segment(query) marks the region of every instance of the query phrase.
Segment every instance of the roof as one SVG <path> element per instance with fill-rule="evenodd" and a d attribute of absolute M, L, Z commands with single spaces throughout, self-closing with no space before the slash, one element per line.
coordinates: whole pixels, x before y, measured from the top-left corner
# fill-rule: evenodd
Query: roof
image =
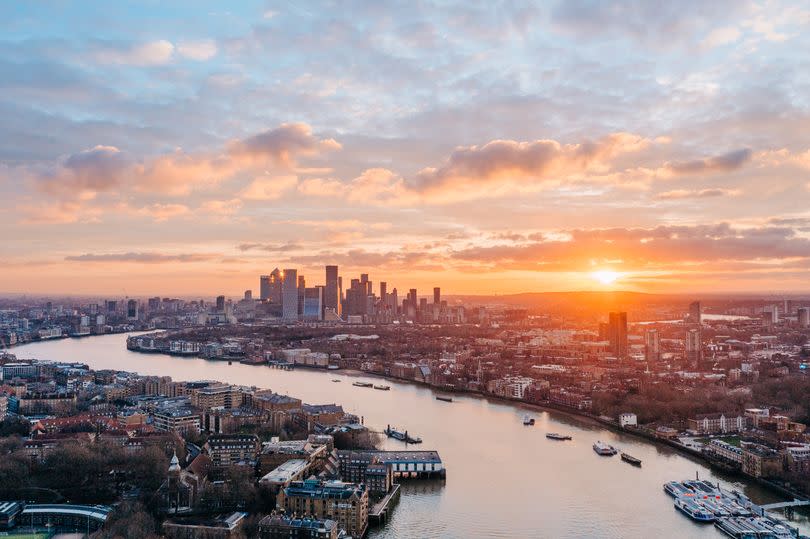
<path fill-rule="evenodd" d="M 10 501 L 5 501 L 0 503 L 0 515 L 13 515 L 21 511 L 24 505 L 20 502 Z"/>
<path fill-rule="evenodd" d="M 291 459 L 281 464 L 276 468 L 261 478 L 259 482 L 266 483 L 285 483 L 292 480 L 295 476 L 305 470 L 309 465 L 308 461 L 304 459 Z"/>
<path fill-rule="evenodd" d="M 94 506 L 63 504 L 28 504 L 22 512 L 23 515 L 36 514 L 45 514 L 76 515 L 93 519 L 104 522 L 112 510 L 110 506 Z"/>

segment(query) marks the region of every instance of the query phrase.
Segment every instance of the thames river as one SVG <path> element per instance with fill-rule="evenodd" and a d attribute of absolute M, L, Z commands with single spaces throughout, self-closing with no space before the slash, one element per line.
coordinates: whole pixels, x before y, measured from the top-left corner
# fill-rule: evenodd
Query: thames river
<path fill-rule="evenodd" d="M 18 357 L 85 363 L 94 369 L 117 369 L 149 375 L 169 375 L 175 380 L 213 379 L 240 385 L 254 385 L 297 397 L 309 403 L 339 403 L 348 411 L 362 417 L 369 428 L 380 431 L 390 424 L 421 437 L 425 443 L 409 448 L 438 450 L 447 469 L 447 480 L 405 482 L 400 500 L 387 527 L 370 532 L 373 538 L 473 537 L 562 538 L 718 538 L 724 536 L 711 525 L 697 525 L 673 509 L 672 499 L 661 490 L 664 481 L 701 477 L 743 491 L 756 502 L 769 503 L 783 499 L 754 486 L 720 477 L 704 465 L 665 447 L 611 431 L 590 421 L 562 413 L 538 411 L 476 397 L 454 395 L 452 404 L 436 400 L 432 389 L 388 380 L 389 392 L 351 386 L 354 380 L 381 381 L 376 378 L 346 373 L 305 370 L 286 371 L 264 367 L 131 352 L 125 348 L 126 334 L 34 343 L 11 349 Z M 600 439 L 643 460 L 642 468 L 631 467 L 617 457 L 599 457 L 590 446 Z M 573 441 L 557 442 L 545 438 L 546 431 L 572 435 Z M 810 525 L 805 514 L 793 522 L 808 534 Z M 404 443 L 386 439 L 385 449 L 405 449 Z M 523 426 L 522 419 L 526 413 L 537 419 L 534 427 Z"/>

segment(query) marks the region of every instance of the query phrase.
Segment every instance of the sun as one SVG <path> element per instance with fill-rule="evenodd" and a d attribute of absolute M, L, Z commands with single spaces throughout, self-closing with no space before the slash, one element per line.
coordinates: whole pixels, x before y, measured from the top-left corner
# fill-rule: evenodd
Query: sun
<path fill-rule="evenodd" d="M 592 273 L 592 277 L 596 280 L 605 285 L 613 284 L 619 277 L 619 273 L 609 270 L 601 270 Z"/>

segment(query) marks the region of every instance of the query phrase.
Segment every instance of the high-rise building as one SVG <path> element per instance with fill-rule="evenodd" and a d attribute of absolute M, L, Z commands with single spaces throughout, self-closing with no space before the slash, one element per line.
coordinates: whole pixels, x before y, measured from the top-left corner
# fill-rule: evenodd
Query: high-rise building
<path fill-rule="evenodd" d="M 650 362 L 656 362 L 660 360 L 660 338 L 657 329 L 650 329 L 645 332 L 645 359 Z"/>
<path fill-rule="evenodd" d="M 695 301 L 689 304 L 689 322 L 693 324 L 701 324 L 701 306 L 699 301 Z"/>
<path fill-rule="evenodd" d="M 304 320 L 316 321 L 323 320 L 323 297 L 324 287 L 319 286 L 315 287 L 305 288 L 303 302 L 303 311 L 302 315 Z"/>
<path fill-rule="evenodd" d="M 115 313 L 117 309 L 117 301 L 115 300 L 107 300 L 106 303 L 106 307 L 107 313 Z"/>
<path fill-rule="evenodd" d="M 810 308 L 806 307 L 798 308 L 798 325 L 803 328 L 810 327 Z"/>
<path fill-rule="evenodd" d="M 159 297 L 153 297 L 148 299 L 147 303 L 148 309 L 151 312 L 155 312 L 159 310 L 161 301 Z"/>
<path fill-rule="evenodd" d="M 702 359 L 702 350 L 700 329 L 688 329 L 686 336 L 685 348 L 686 352 L 686 358 L 690 365 L 697 367 Z"/>
<path fill-rule="evenodd" d="M 434 287 L 433 292 L 433 303 L 436 304 L 440 304 L 441 302 L 441 294 L 440 287 Z"/>
<path fill-rule="evenodd" d="M 611 352 L 618 358 L 622 359 L 626 357 L 628 348 L 627 329 L 627 312 L 609 312 L 608 331 L 608 336 L 611 348 Z"/>
<path fill-rule="evenodd" d="M 253 300 L 252 299 L 252 290 L 245 290 L 244 295 L 244 300 L 249 301 Z"/>
<path fill-rule="evenodd" d="M 282 289 L 281 299 L 282 309 L 282 318 L 286 320 L 298 320 L 298 303 L 299 298 L 298 291 L 298 282 L 297 269 L 285 269 L 282 275 L 281 287 Z"/>
<path fill-rule="evenodd" d="M 270 299 L 270 279 L 271 279 L 270 275 L 261 275 L 260 278 L 260 296 L 259 296 L 261 300 L 265 301 Z"/>
<path fill-rule="evenodd" d="M 387 298 L 387 282 L 381 280 L 380 285 L 380 298 L 383 303 L 385 303 Z"/>
<path fill-rule="evenodd" d="M 304 300 L 306 284 L 305 277 L 302 275 L 298 277 L 298 315 L 299 319 L 303 316 L 303 312 Z"/>
<path fill-rule="evenodd" d="M 224 312 L 225 310 L 225 295 L 221 295 L 216 297 L 216 311 L 219 312 Z"/>
<path fill-rule="evenodd" d="M 341 293 L 339 283 L 338 270 L 338 266 L 334 265 L 327 265 L 325 269 L 326 275 L 323 301 L 324 309 L 331 310 L 336 314 L 340 316 L 340 305 Z"/>
<path fill-rule="evenodd" d="M 135 299 L 131 299 L 127 301 L 127 318 L 131 320 L 136 320 L 138 317 L 138 301 Z"/>

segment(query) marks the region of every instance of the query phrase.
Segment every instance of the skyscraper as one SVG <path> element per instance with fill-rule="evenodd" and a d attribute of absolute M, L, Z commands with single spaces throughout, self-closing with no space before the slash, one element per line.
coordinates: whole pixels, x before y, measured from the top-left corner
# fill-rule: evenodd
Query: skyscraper
<path fill-rule="evenodd" d="M 657 362 L 660 358 L 660 341 L 657 329 L 650 329 L 645 332 L 645 359 L 650 362 Z"/>
<path fill-rule="evenodd" d="M 312 288 L 305 288 L 303 302 L 303 320 L 318 321 L 323 319 L 323 301 L 322 303 L 324 287 L 319 286 Z"/>
<path fill-rule="evenodd" d="M 134 320 L 138 318 L 138 301 L 135 299 L 129 299 L 127 302 L 127 319 Z"/>
<path fill-rule="evenodd" d="M 270 281 L 271 279 L 270 275 L 261 275 L 260 278 L 260 296 L 259 296 L 261 300 L 265 301 L 270 299 Z"/>
<path fill-rule="evenodd" d="M 306 284 L 305 277 L 302 275 L 298 277 L 298 314 L 299 320 L 303 315 L 304 300 Z"/>
<path fill-rule="evenodd" d="M 627 355 L 628 342 L 627 335 L 627 312 L 609 312 L 608 331 L 608 335 L 612 352 L 617 358 L 624 359 Z"/>
<path fill-rule="evenodd" d="M 331 310 L 336 314 L 340 315 L 340 295 L 338 271 L 338 266 L 334 265 L 327 265 L 325 268 L 326 275 L 323 301 L 324 309 Z"/>
<path fill-rule="evenodd" d="M 252 300 L 252 290 L 245 290 L 244 295 L 244 300 L 248 301 Z"/>
<path fill-rule="evenodd" d="M 689 306 L 689 322 L 693 324 L 701 324 L 701 306 L 699 301 L 693 301 Z"/>
<path fill-rule="evenodd" d="M 298 282 L 297 269 L 285 269 L 282 275 L 281 288 L 282 318 L 286 320 L 298 320 Z"/>
<path fill-rule="evenodd" d="M 697 367 L 702 359 L 702 350 L 700 329 L 688 329 L 686 336 L 685 348 L 686 352 L 686 359 L 692 366 Z"/>
<path fill-rule="evenodd" d="M 804 307 L 798 309 L 798 323 L 799 327 L 805 328 L 810 327 L 810 308 Z"/>
<path fill-rule="evenodd" d="M 224 312 L 225 308 L 225 295 L 221 295 L 216 297 L 216 308 L 217 312 Z"/>
<path fill-rule="evenodd" d="M 441 302 L 441 294 L 440 287 L 434 287 L 433 292 L 433 303 L 436 304 L 440 304 Z"/>

